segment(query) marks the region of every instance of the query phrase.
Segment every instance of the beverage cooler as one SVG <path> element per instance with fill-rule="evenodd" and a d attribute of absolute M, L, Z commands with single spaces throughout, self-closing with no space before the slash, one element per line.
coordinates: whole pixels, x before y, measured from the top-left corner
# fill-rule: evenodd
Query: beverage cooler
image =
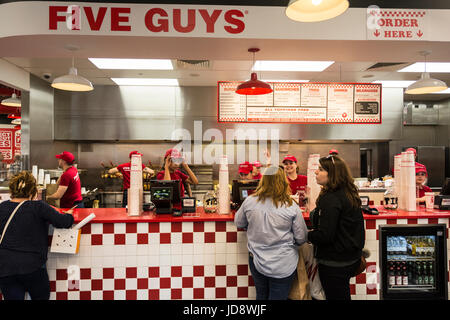
<path fill-rule="evenodd" d="M 381 277 L 380 298 L 385 300 L 404 299 L 447 299 L 448 294 L 446 232 L 446 224 L 434 224 L 430 225 L 379 225 L 380 263 L 380 273 Z"/>

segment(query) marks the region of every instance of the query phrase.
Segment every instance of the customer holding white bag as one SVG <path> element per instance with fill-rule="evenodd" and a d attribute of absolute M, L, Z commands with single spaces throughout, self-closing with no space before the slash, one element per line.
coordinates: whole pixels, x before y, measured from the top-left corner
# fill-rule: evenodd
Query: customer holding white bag
<path fill-rule="evenodd" d="M 70 228 L 75 220 L 71 214 L 61 214 L 47 204 L 41 201 L 30 201 L 36 198 L 37 192 L 36 181 L 32 174 L 27 171 L 23 171 L 11 178 L 9 185 L 12 200 L 1 202 L 0 207 L 0 289 L 5 300 L 23 300 L 27 291 L 33 300 L 48 300 L 50 295 L 50 285 L 46 266 L 48 247 L 48 233 L 49 223 L 58 228 Z"/>
<path fill-rule="evenodd" d="M 289 184 L 282 167 L 268 167 L 264 172 L 255 193 L 245 199 L 235 216 L 235 223 L 238 228 L 247 228 L 247 232 L 249 256 L 249 265 L 256 288 L 256 300 L 287 300 L 296 270 L 298 261 L 298 246 L 306 242 L 307 228 L 299 207 L 293 201 L 290 196 Z"/>
<path fill-rule="evenodd" d="M 361 264 L 362 251 L 365 241 L 364 221 L 361 209 L 361 200 L 347 164 L 339 156 L 332 155 L 319 159 L 319 168 L 315 171 L 317 183 L 323 187 L 316 202 L 316 209 L 311 212 L 310 217 L 313 229 L 308 234 L 308 240 L 315 246 L 315 256 L 317 260 L 320 279 L 327 300 L 350 300 L 350 279 Z"/>

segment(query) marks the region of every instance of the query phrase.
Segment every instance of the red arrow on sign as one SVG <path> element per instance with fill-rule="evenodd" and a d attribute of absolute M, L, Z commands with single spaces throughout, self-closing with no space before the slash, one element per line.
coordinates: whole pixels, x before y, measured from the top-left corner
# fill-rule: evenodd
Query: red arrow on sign
<path fill-rule="evenodd" d="M 417 34 L 420 38 L 423 34 L 420 29 L 419 32 Z"/>
<path fill-rule="evenodd" d="M 381 33 L 378 31 L 380 30 L 376 30 L 374 33 L 374 34 L 377 38 Z"/>

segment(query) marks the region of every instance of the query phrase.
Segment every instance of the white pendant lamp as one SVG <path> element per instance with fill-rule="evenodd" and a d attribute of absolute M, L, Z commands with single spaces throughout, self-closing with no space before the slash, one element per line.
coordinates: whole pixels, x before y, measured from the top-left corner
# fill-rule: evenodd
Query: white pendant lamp
<path fill-rule="evenodd" d="M 77 74 L 77 70 L 74 66 L 74 56 L 72 59 L 72 66 L 69 71 L 69 74 L 59 77 L 54 79 L 51 85 L 54 88 L 62 90 L 71 91 L 92 91 L 94 88 L 91 82 L 85 78 Z"/>
<path fill-rule="evenodd" d="M 304 22 L 317 22 L 326 20 L 334 18 L 342 14 L 348 9 L 349 5 L 349 0 L 290 0 L 285 12 L 287 17 L 295 21 Z"/>
<path fill-rule="evenodd" d="M 21 107 L 21 100 L 17 97 L 16 93 L 13 93 L 11 97 L 3 100 L 2 99 L 1 104 L 2 104 L 6 106 L 17 107 Z"/>
<path fill-rule="evenodd" d="M 420 79 L 409 86 L 408 87 L 405 92 L 407 94 L 425 94 L 437 92 L 442 91 L 447 89 L 448 87 L 446 83 L 442 81 L 437 79 L 431 78 L 429 73 L 426 70 L 426 56 L 431 53 L 428 51 L 424 51 L 420 53 L 425 57 L 425 70 L 421 75 L 421 79 Z"/>

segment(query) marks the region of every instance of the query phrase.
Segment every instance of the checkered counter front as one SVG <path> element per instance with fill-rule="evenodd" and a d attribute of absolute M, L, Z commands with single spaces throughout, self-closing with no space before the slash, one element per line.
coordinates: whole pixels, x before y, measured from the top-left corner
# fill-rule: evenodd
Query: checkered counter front
<path fill-rule="evenodd" d="M 149 222 L 127 223 L 94 223 L 83 226 L 79 253 L 75 255 L 49 253 L 47 266 L 50 278 L 51 294 L 50 298 L 58 300 L 114 300 L 181 299 L 255 299 L 256 294 L 253 281 L 248 266 L 248 256 L 246 232 L 237 230 L 232 221 L 205 221 L 203 222 Z M 429 218 L 425 219 L 366 219 L 366 247 L 371 251 L 367 270 L 350 281 L 351 294 L 353 300 L 378 300 L 380 289 L 378 226 L 385 224 L 424 224 L 445 223 L 449 228 L 449 218 Z M 450 248 L 447 231 L 447 247 Z"/>

